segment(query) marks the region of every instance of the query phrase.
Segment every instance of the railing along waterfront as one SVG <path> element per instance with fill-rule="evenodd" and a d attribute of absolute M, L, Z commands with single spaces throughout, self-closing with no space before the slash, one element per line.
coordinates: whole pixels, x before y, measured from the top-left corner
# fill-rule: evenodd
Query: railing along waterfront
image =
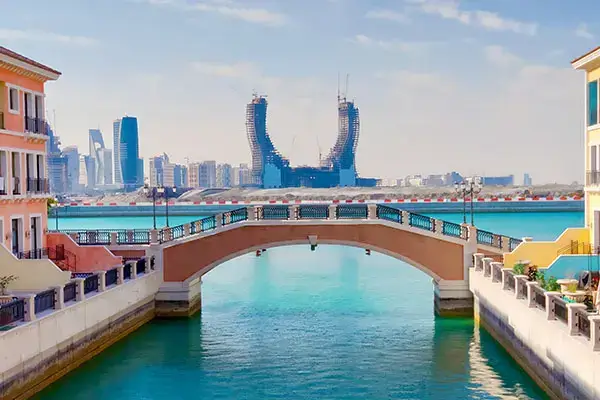
<path fill-rule="evenodd" d="M 583 303 L 572 303 L 562 298 L 561 293 L 549 293 L 536 282 L 528 281 L 526 277 L 516 278 L 513 271 L 502 270 L 502 263 L 484 262 L 485 254 L 475 254 L 473 269 L 479 273 L 483 272 L 483 276 L 487 278 L 491 277 L 492 282 L 500 282 L 498 270 L 504 274 L 504 285 L 500 285 L 502 291 L 513 292 L 510 296 L 515 296 L 518 300 L 526 304 L 533 310 L 537 309 L 545 313 L 548 319 L 558 321 L 565 325 L 569 330 L 570 335 L 580 335 L 590 342 L 592 338 L 592 329 L 600 329 L 600 321 L 597 311 L 589 312 Z M 592 343 L 593 351 L 600 351 L 600 337 L 595 336 L 596 343 Z M 517 286 L 517 279 L 521 280 Z M 593 324 L 590 317 L 594 317 Z"/>
<path fill-rule="evenodd" d="M 160 243 L 165 243 L 187 236 L 201 233 L 250 220 L 305 220 L 314 219 L 318 220 L 341 219 L 367 220 L 375 219 L 388 221 L 462 240 L 468 240 L 470 231 L 467 225 L 437 219 L 417 213 L 405 211 L 385 205 L 351 204 L 338 204 L 334 205 L 318 204 L 295 204 L 291 205 L 268 205 L 249 207 L 244 207 L 172 227 L 166 227 L 156 231 L 156 240 Z M 63 230 L 58 232 L 67 233 L 74 238 L 79 245 L 123 245 L 150 244 L 152 240 L 152 234 L 150 230 Z M 505 237 L 487 231 L 475 229 L 477 243 L 502 249 L 505 243 L 511 252 L 521 243 L 520 239 Z M 370 206 L 376 207 L 371 211 Z"/>
<path fill-rule="evenodd" d="M 99 279 L 101 275 L 97 273 L 93 273 L 84 278 L 74 279 L 62 286 L 40 292 L 27 298 L 15 298 L 11 301 L 0 305 L 0 331 L 9 329 L 17 323 L 34 319 L 41 313 L 65 307 L 65 303 L 77 302 L 85 300 L 87 294 L 104 290 L 115 285 L 120 285 L 150 271 L 154 270 L 154 259 L 143 257 L 136 262 L 114 268 L 105 272 L 105 284 L 102 290 Z M 32 310 L 32 315 L 28 316 L 26 310 Z M 123 277 L 119 278 L 121 267 Z"/>
<path fill-rule="evenodd" d="M 31 250 L 17 253 L 16 257 L 20 259 L 49 259 L 55 263 L 60 269 L 67 271 L 75 271 L 77 266 L 77 256 L 73 253 L 65 249 L 63 245 L 55 245 L 57 246 Z"/>

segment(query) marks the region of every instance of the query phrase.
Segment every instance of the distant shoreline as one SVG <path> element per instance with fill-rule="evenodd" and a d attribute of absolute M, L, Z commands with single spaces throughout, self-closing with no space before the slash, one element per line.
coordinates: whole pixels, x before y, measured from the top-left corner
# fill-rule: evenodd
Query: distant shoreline
<path fill-rule="evenodd" d="M 384 200 L 308 201 L 301 201 L 273 200 L 266 202 L 254 202 L 250 204 L 243 202 L 229 201 L 189 203 L 179 202 L 169 203 L 169 215 L 178 216 L 191 216 L 210 215 L 244 207 L 254 205 L 278 206 L 282 207 L 306 204 L 321 204 L 357 206 L 365 206 L 369 204 L 377 204 L 419 213 L 462 213 L 465 205 L 462 200 L 454 199 L 436 199 L 432 201 L 419 200 L 411 201 L 384 199 Z M 584 201 L 580 198 L 551 199 L 543 198 L 529 198 L 525 200 L 508 200 L 502 199 L 489 199 L 472 202 L 475 213 L 543 212 L 584 212 Z M 158 203 L 154 208 L 152 203 L 144 202 L 142 203 L 121 204 L 113 203 L 84 203 L 76 205 L 62 205 L 58 210 L 59 218 L 68 217 L 116 217 L 139 216 L 152 216 L 155 209 L 157 215 L 161 216 L 166 214 L 166 203 Z M 52 218 L 56 217 L 56 209 L 52 209 L 48 215 Z M 470 209 L 470 202 L 466 203 L 467 213 Z"/>

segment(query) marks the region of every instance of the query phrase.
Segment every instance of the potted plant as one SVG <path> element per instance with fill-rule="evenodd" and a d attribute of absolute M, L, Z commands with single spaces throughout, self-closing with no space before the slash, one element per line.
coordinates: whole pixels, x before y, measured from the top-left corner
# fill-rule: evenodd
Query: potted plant
<path fill-rule="evenodd" d="M 6 276 L 0 277 L 0 304 L 4 304 L 9 302 L 12 301 L 13 297 L 7 294 L 6 291 L 7 286 L 12 282 L 18 279 L 17 278 L 17 277 L 13 275 L 8 275 L 10 276 Z"/>
<path fill-rule="evenodd" d="M 568 291 L 570 286 L 571 288 L 574 283 L 575 287 L 576 287 L 578 283 L 578 280 L 574 279 L 560 279 L 556 282 L 560 285 L 560 289 L 561 293 L 565 293 L 565 291 Z"/>
<path fill-rule="evenodd" d="M 578 286 L 577 282 L 572 282 L 567 285 L 566 289 L 562 291 L 563 295 L 568 299 L 574 301 L 578 303 L 582 303 L 584 301 L 587 294 L 585 291 L 579 290 L 578 291 Z"/>
<path fill-rule="evenodd" d="M 542 287 L 543 287 L 544 290 L 552 292 L 555 292 L 560 290 L 560 286 L 557 281 L 557 280 L 554 276 L 550 276 L 547 280 L 545 279 L 544 275 L 541 275 L 542 278 L 544 283 Z"/>
<path fill-rule="evenodd" d="M 524 275 L 525 273 L 526 265 L 522 263 L 518 263 L 513 266 L 513 271 L 515 274 L 516 275 Z"/>

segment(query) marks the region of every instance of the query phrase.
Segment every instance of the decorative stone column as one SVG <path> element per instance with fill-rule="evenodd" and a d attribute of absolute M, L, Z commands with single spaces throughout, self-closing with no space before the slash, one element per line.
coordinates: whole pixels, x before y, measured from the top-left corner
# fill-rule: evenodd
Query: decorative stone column
<path fill-rule="evenodd" d="M 132 280 L 137 278 L 137 273 L 136 262 L 134 261 L 128 261 L 127 264 L 130 265 L 131 270 L 130 279 L 132 279 Z"/>
<path fill-rule="evenodd" d="M 99 271 L 96 273 L 98 280 L 98 292 L 104 292 L 106 289 L 106 271 Z"/>
<path fill-rule="evenodd" d="M 338 205 L 336 204 L 330 204 L 328 207 L 328 219 L 331 220 L 336 220 L 337 218 L 337 211 Z"/>
<path fill-rule="evenodd" d="M 545 292 L 546 306 L 546 316 L 548 320 L 554 320 L 556 319 L 555 315 L 554 306 L 554 299 L 562 293 L 559 292 Z"/>
<path fill-rule="evenodd" d="M 367 217 L 369 220 L 373 220 L 377 219 L 377 205 L 375 204 L 367 204 Z"/>
<path fill-rule="evenodd" d="M 586 308 L 587 308 L 585 304 L 577 303 L 566 303 L 568 320 L 569 334 L 572 336 L 578 335 L 580 331 L 579 326 L 579 317 L 580 313 L 586 312 Z"/>
<path fill-rule="evenodd" d="M 74 280 L 76 284 L 76 301 L 81 301 L 85 300 L 84 283 L 85 279 L 83 278 L 75 278 Z"/>
<path fill-rule="evenodd" d="M 29 322 L 29 321 L 33 321 L 36 319 L 35 310 L 35 294 L 29 294 L 31 295 L 27 295 L 24 299 L 24 321 Z"/>
<path fill-rule="evenodd" d="M 432 224 L 433 222 L 434 226 L 433 232 L 440 235 L 443 235 L 444 229 L 444 221 L 439 219 L 433 219 Z"/>
<path fill-rule="evenodd" d="M 511 252 L 510 247 L 510 238 L 506 236 L 502 236 L 501 238 L 502 244 L 502 252 L 505 253 L 509 253 Z"/>
<path fill-rule="evenodd" d="M 55 295 L 55 306 L 54 304 L 55 309 L 59 310 L 64 308 L 64 285 L 59 285 L 61 286 L 53 286 L 52 289 L 54 289 Z"/>
<path fill-rule="evenodd" d="M 518 299 L 528 299 L 528 293 L 524 295 L 522 292 L 522 288 L 527 288 L 528 276 L 524 275 L 516 275 L 514 276 L 515 280 L 515 297 Z"/>
<path fill-rule="evenodd" d="M 536 304 L 535 298 L 536 292 L 535 288 L 539 288 L 540 286 L 538 282 L 534 281 L 530 282 L 526 282 L 527 288 L 527 294 L 528 306 L 529 308 L 533 308 L 537 307 Z"/>
<path fill-rule="evenodd" d="M 110 235 L 110 244 L 113 245 L 113 246 L 118 244 L 118 233 L 116 232 L 111 232 Z"/>
<path fill-rule="evenodd" d="M 600 315 L 595 315 L 593 316 L 589 316 L 588 318 L 590 322 L 590 340 L 593 351 L 600 351 Z"/>
<path fill-rule="evenodd" d="M 217 230 L 223 226 L 223 214 L 221 213 L 219 213 L 215 215 L 215 226 Z"/>
<path fill-rule="evenodd" d="M 158 243 L 158 231 L 157 229 L 153 229 L 151 230 L 150 231 L 150 243 L 153 244 Z"/>
<path fill-rule="evenodd" d="M 125 266 L 121 265 L 117 267 L 117 285 L 120 285 L 124 283 L 124 267 Z"/>
<path fill-rule="evenodd" d="M 486 256 L 482 253 L 476 253 L 474 254 L 473 255 L 473 266 L 476 271 L 482 271 L 483 269 L 483 258 Z"/>
<path fill-rule="evenodd" d="M 246 206 L 247 212 L 247 220 L 250 221 L 256 221 L 256 214 L 257 210 L 256 207 L 252 206 L 248 206 L 247 208 Z"/>
<path fill-rule="evenodd" d="M 183 232 L 184 237 L 190 236 L 191 232 L 191 225 L 190 223 L 185 223 L 187 224 L 184 224 L 183 228 L 184 234 Z"/>
<path fill-rule="evenodd" d="M 488 277 L 491 276 L 491 262 L 495 261 L 492 259 L 494 258 L 487 257 L 482 258 L 483 264 L 484 277 Z"/>
<path fill-rule="evenodd" d="M 402 212 L 401 210 L 402 218 L 402 224 L 408 226 L 409 226 L 410 222 L 410 213 L 407 211 L 403 210 Z"/>

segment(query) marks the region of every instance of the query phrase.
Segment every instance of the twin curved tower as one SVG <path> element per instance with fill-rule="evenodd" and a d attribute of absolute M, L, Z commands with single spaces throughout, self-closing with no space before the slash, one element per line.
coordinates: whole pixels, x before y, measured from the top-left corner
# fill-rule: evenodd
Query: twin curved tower
<path fill-rule="evenodd" d="M 291 168 L 288 160 L 274 146 L 267 131 L 266 120 L 268 103 L 266 97 L 254 94 L 252 101 L 246 106 L 246 128 L 252 156 L 252 171 L 253 183 L 265 188 L 290 187 L 321 187 L 356 186 L 357 176 L 355 161 L 355 156 L 360 130 L 359 110 L 354 103 L 338 96 L 338 133 L 337 140 L 327 156 L 320 163 L 319 167 L 303 167 Z"/>

